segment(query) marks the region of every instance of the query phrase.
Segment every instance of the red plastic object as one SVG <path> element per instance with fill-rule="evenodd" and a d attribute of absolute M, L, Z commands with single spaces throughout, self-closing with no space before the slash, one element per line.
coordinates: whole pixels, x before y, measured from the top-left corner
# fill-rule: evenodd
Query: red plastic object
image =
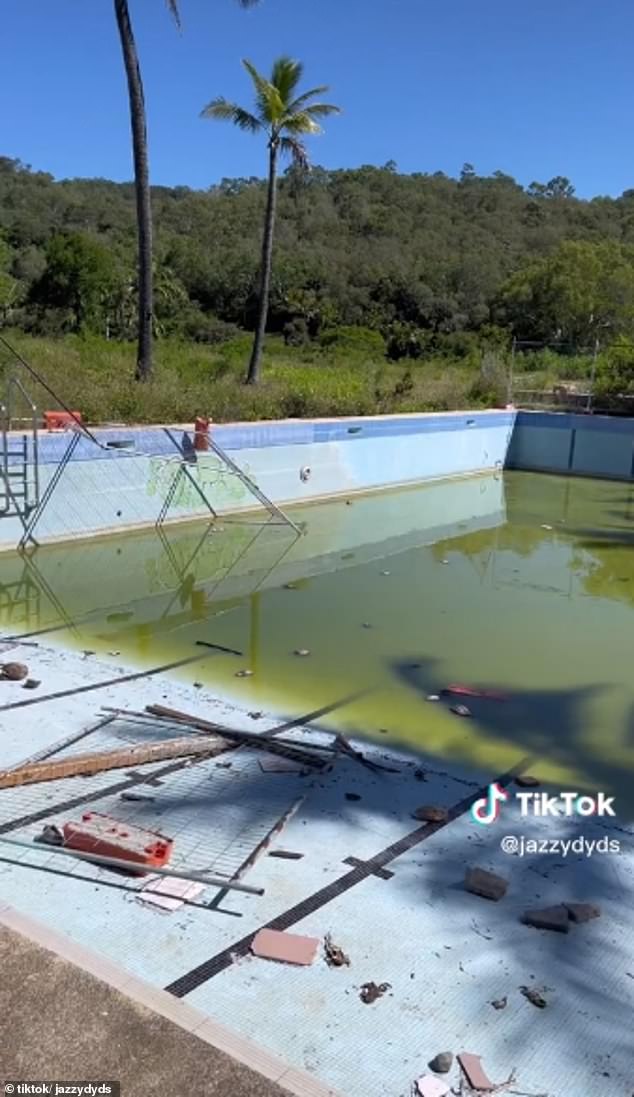
<path fill-rule="evenodd" d="M 480 689 L 458 684 L 451 684 L 440 691 L 444 694 L 449 694 L 466 696 L 501 701 L 508 700 L 508 695 L 500 691 L 487 689 Z"/>
<path fill-rule="evenodd" d="M 77 421 L 82 422 L 82 415 L 78 410 L 71 413 L 63 411 L 44 411 L 44 421 L 45 427 L 48 431 L 65 430 L 76 425 Z"/>
<path fill-rule="evenodd" d="M 209 437 L 208 437 L 210 421 L 208 417 L 196 417 L 194 425 L 194 449 L 198 451 L 208 451 L 209 447 Z"/>
<path fill-rule="evenodd" d="M 147 867 L 163 867 L 170 859 L 174 841 L 156 832 L 123 823 L 111 816 L 94 812 L 85 812 L 80 821 L 68 821 L 63 825 L 64 845 L 68 848 L 103 856 L 112 857 L 134 862 Z"/>

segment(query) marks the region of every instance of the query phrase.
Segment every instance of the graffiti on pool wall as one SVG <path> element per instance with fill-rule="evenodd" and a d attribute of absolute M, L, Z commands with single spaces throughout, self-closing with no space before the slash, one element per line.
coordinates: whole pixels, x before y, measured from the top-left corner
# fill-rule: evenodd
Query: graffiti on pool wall
<path fill-rule="evenodd" d="M 218 458 L 214 454 L 199 458 L 195 464 L 186 466 L 190 475 L 198 484 L 215 510 L 231 503 L 238 504 L 248 500 L 248 491 L 240 479 Z M 152 456 L 149 463 L 150 469 L 147 485 L 147 495 L 158 496 L 163 503 L 173 485 L 180 466 L 180 462 Z M 179 475 L 171 505 L 178 509 L 200 511 L 202 501 L 189 476 Z M 245 464 L 244 470 L 248 475 L 249 469 Z"/>

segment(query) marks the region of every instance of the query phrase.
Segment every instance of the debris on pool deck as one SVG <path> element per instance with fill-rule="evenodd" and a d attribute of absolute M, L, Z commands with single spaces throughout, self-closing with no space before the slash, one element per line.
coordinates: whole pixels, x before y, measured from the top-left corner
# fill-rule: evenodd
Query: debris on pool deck
<path fill-rule="evenodd" d="M 618 816 L 533 815 L 534 797 L 560 792 L 540 783 L 540 757 L 522 758 L 507 772 L 477 772 L 425 752 L 425 704 L 421 703 L 421 749 L 347 739 L 330 728 L 328 709 L 346 698 L 324 697 L 324 710 L 301 718 L 244 712 L 175 677 L 132 674 L 129 668 L 50 646 L 7 645 L 3 658 L 26 669 L 1 681 L 0 866 L 2 904 L 63 934 L 253 1041 L 340 1097 L 399 1097 L 504 1092 L 542 1097 L 629 1097 L 632 1092 L 634 979 L 632 912 L 634 897 L 634 823 Z M 474 805 L 491 795 L 499 817 L 485 826 L 489 803 Z"/>

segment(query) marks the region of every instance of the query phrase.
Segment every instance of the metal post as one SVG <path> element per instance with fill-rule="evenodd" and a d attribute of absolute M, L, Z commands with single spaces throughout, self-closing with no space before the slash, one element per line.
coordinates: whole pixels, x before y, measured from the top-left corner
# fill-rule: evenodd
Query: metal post
<path fill-rule="evenodd" d="M 515 358 L 516 352 L 517 339 L 514 335 L 512 342 L 511 358 L 509 368 L 507 392 L 507 404 L 512 405 L 513 403 L 514 375 Z"/>
<path fill-rule="evenodd" d="M 590 415 L 592 412 L 592 408 L 595 382 L 596 378 L 597 362 L 600 344 L 598 337 L 595 341 L 591 370 L 590 389 L 587 402 L 586 411 Z"/>
<path fill-rule="evenodd" d="M 188 880 L 201 883 L 207 886 L 219 887 L 259 896 L 264 895 L 264 889 L 250 886 L 234 881 L 211 876 L 204 872 L 198 872 L 185 869 L 181 870 L 149 866 L 136 862 L 67 848 L 46 843 L 39 844 L 1 837 L 0 842 L 7 845 L 25 849 L 35 853 L 45 853 L 49 855 L 60 855 L 119 869 L 131 870 L 137 873 Z"/>

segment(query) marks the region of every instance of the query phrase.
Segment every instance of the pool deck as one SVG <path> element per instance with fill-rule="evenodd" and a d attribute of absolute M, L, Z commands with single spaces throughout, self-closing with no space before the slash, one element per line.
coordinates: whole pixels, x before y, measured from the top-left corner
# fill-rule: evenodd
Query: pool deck
<path fill-rule="evenodd" d="M 503 781 L 512 791 L 514 774 L 468 771 L 462 763 L 407 750 L 388 738 L 384 742 L 359 744 L 367 756 L 390 769 L 378 771 L 341 756 L 331 771 L 312 775 L 263 768 L 259 751 L 233 750 L 229 768 L 223 759 L 152 765 L 0 791 L 0 837 L 32 840 L 45 824 L 74 817 L 87 806 L 174 836 L 174 868 L 206 868 L 264 890 L 262 897 L 209 888 L 170 914 L 138 901 L 142 882 L 64 856 L 0 846 L 0 921 L 216 1047 L 288 1091 L 310 1097 L 408 1097 L 432 1057 L 442 1051 L 475 1053 L 495 1085 L 515 1076 L 507 1091 L 552 1097 L 631 1097 L 634 1087 L 634 931 L 634 825 L 630 819 L 520 819 L 517 801 L 506 803 L 501 820 L 489 827 L 475 825 L 469 808 L 491 781 Z M 258 719 L 194 686 L 196 663 L 176 677 L 145 678 L 52 699 L 47 696 L 115 678 L 135 669 L 43 644 L 11 648 L 2 658 L 24 661 L 42 685 L 30 693 L 18 683 L 0 681 L 0 763 L 8 767 L 99 721 L 103 705 L 137 710 L 157 701 L 241 730 L 266 731 L 293 714 L 264 714 Z M 309 968 L 278 964 L 250 955 L 253 934 L 265 925 L 323 939 L 329 932 L 350 958 L 350 966 L 329 968 L 322 951 Z M 524 910 L 574 900 L 601 904 L 601 917 L 561 934 L 523 925 Z M 545 839 L 581 837 L 618 843 L 620 852 L 506 855 L 499 846 L 504 834 Z M 171 733 L 115 721 L 59 752 L 58 757 L 156 739 Z M 509 880 L 508 895 L 495 903 L 464 891 L 464 868 L 477 865 Z M 448 808 L 447 824 L 424 824 L 412 816 L 421 803 Z M 359 988 L 371 981 L 390 984 L 374 1005 L 362 1002 Z M 301 742 L 323 742 L 324 721 L 292 733 Z M 142 781 L 152 801 L 122 801 L 120 793 Z M 540 775 L 540 758 L 518 758 L 515 771 Z M 526 986 L 542 991 L 548 1007 L 536 1008 L 520 991 Z M 303 854 L 297 861 L 269 857 L 276 848 Z M 460 1072 L 455 1062 L 447 1082 L 458 1091 Z"/>

